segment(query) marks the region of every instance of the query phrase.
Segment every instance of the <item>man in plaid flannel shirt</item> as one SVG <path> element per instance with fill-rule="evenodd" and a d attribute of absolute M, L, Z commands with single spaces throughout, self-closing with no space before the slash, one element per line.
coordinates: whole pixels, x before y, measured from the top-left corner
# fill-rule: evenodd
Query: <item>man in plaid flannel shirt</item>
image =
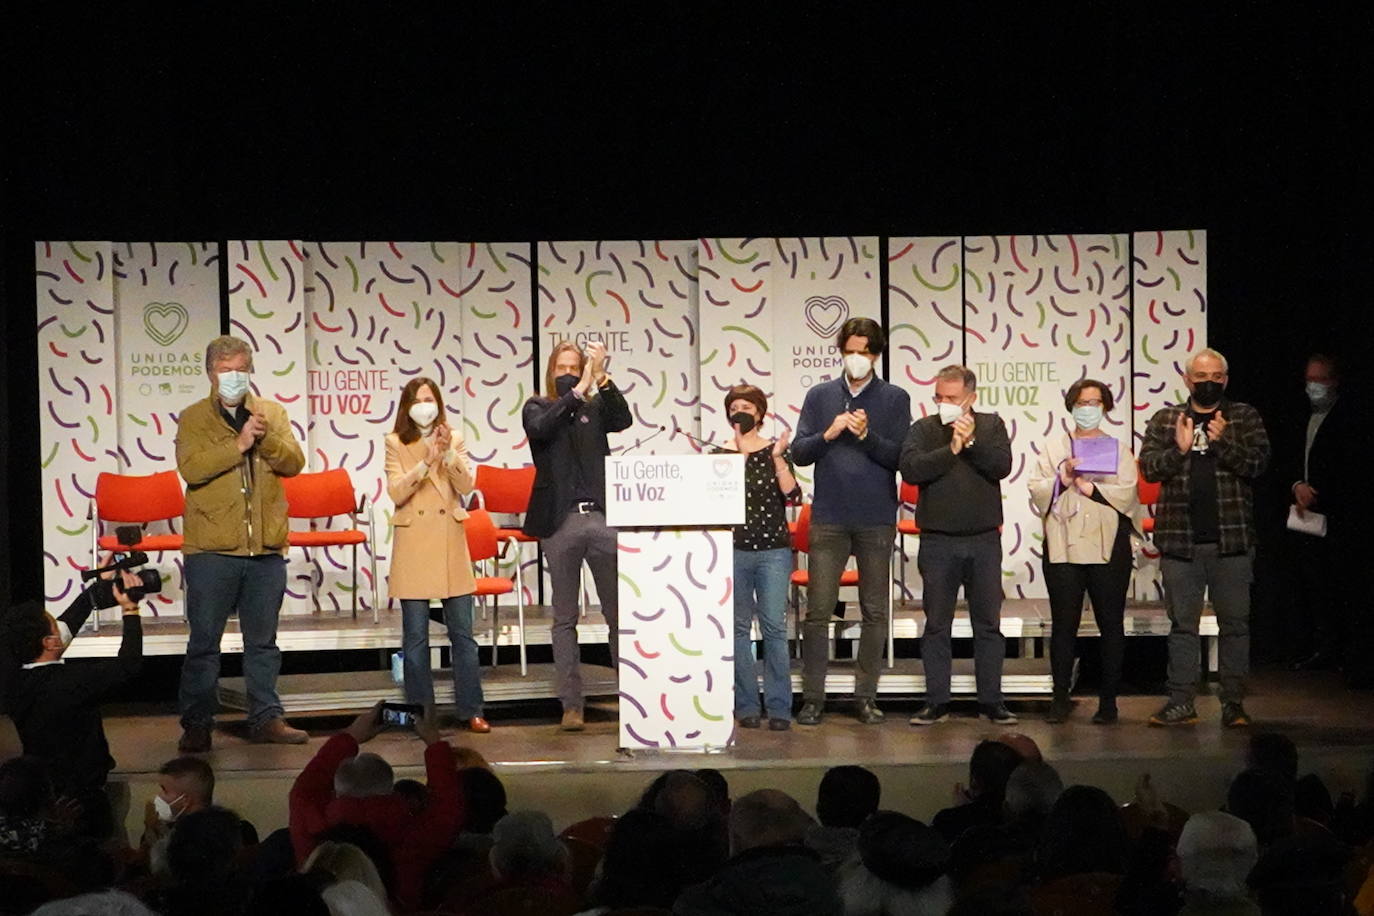
<path fill-rule="evenodd" d="M 1266 468 L 1271 450 L 1262 419 L 1253 406 L 1225 398 L 1228 370 L 1226 359 L 1215 350 L 1203 349 L 1187 359 L 1184 379 L 1191 395 L 1187 403 L 1161 409 L 1150 419 L 1140 453 L 1141 470 L 1146 480 L 1162 483 L 1153 538 L 1160 551 L 1165 603 L 1170 620 L 1168 676 L 1169 700 L 1149 721 L 1151 725 L 1183 725 L 1197 722 L 1194 699 L 1200 672 L 1199 624 L 1205 595 L 1209 595 L 1218 620 L 1222 721 L 1226 727 L 1246 726 L 1250 720 L 1242 704 L 1249 661 L 1249 610 L 1255 537 L 1252 483 Z"/>

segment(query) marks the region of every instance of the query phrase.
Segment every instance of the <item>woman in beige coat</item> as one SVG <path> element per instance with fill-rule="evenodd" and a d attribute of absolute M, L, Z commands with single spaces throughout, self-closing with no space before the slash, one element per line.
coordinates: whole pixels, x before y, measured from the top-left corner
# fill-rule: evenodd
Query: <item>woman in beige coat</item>
<path fill-rule="evenodd" d="M 1124 441 L 1117 440 L 1115 473 L 1079 473 L 1074 441 L 1110 437 L 1100 428 L 1104 415 L 1115 405 L 1109 387 L 1086 377 L 1074 383 L 1065 394 L 1065 405 L 1075 420 L 1069 433 L 1055 432 L 1041 446 L 1036 466 L 1029 481 L 1030 495 L 1044 522 L 1043 567 L 1052 615 L 1051 658 L 1053 697 L 1047 721 L 1064 722 L 1071 710 L 1069 691 L 1084 594 L 1089 596 L 1100 635 L 1102 669 L 1098 709 L 1092 720 L 1096 724 L 1111 724 L 1117 720 L 1116 699 L 1119 687 L 1124 649 L 1124 613 L 1133 560 L 1132 534 L 1141 537 L 1136 460 Z"/>
<path fill-rule="evenodd" d="M 407 702 L 431 705 L 434 701 L 429 646 L 429 606 L 432 599 L 441 600 L 451 645 L 456 714 L 475 733 L 491 730 L 484 718 L 477 645 L 472 635 L 475 580 L 463 525 L 467 513 L 460 498 L 473 490 L 474 476 L 461 435 L 447 426 L 440 387 L 427 377 L 416 377 L 403 388 L 393 432 L 385 438 L 385 462 L 389 495 L 394 503 L 392 559 L 388 594 L 400 601 L 402 610 L 404 677 Z"/>

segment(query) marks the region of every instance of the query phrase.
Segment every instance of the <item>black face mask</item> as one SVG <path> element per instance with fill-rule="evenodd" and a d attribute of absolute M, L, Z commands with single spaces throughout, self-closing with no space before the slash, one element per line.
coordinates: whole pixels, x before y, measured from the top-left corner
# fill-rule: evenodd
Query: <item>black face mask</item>
<path fill-rule="evenodd" d="M 1222 398 L 1224 387 L 1221 382 L 1207 380 L 1195 382 L 1193 388 L 1192 399 L 1198 406 L 1206 408 L 1216 405 Z"/>
<path fill-rule="evenodd" d="M 580 380 L 580 376 L 572 374 L 565 374 L 559 376 L 554 379 L 556 395 L 560 397 L 564 396 L 574 388 Z"/>
<path fill-rule="evenodd" d="M 730 415 L 729 419 L 732 425 L 737 426 L 742 434 L 746 434 L 753 430 L 756 424 L 756 420 L 754 416 L 746 412 L 741 411 Z"/>

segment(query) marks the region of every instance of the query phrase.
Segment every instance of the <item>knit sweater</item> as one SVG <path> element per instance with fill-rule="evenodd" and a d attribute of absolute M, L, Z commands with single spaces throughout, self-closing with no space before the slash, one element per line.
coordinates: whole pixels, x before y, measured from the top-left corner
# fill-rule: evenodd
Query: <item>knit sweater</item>
<path fill-rule="evenodd" d="M 812 523 L 853 527 L 895 525 L 898 500 L 895 475 L 905 430 L 910 421 L 910 398 L 904 390 L 874 377 L 858 395 L 851 395 L 844 376 L 812 387 L 806 394 L 791 451 L 797 466 L 815 465 Z M 847 430 L 828 443 L 823 435 L 839 413 L 861 409 L 867 413 L 868 430 L 862 441 Z"/>
<path fill-rule="evenodd" d="M 975 413 L 974 442 L 955 454 L 950 449 L 954 427 L 942 424 L 938 415 L 927 416 L 912 424 L 901 452 L 900 465 L 903 480 L 920 488 L 916 512 L 917 522 L 922 532 L 961 535 L 977 534 L 997 529 L 1003 521 L 1000 481 L 1011 472 L 1012 459 L 1009 438 L 1004 423 L 997 414 Z"/>

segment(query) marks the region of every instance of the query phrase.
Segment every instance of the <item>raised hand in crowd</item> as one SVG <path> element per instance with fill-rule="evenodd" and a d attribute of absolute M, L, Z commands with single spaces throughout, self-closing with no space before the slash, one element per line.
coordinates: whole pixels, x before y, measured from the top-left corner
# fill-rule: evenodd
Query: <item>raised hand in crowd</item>
<path fill-rule="evenodd" d="M 424 705 L 422 714 L 414 720 L 413 729 L 415 733 L 427 746 L 442 741 L 438 725 L 438 718 L 434 705 Z"/>
<path fill-rule="evenodd" d="M 374 706 L 357 716 L 344 731 L 351 735 L 359 745 L 363 744 L 369 741 L 381 731 L 381 716 L 382 702 L 378 701 Z"/>

